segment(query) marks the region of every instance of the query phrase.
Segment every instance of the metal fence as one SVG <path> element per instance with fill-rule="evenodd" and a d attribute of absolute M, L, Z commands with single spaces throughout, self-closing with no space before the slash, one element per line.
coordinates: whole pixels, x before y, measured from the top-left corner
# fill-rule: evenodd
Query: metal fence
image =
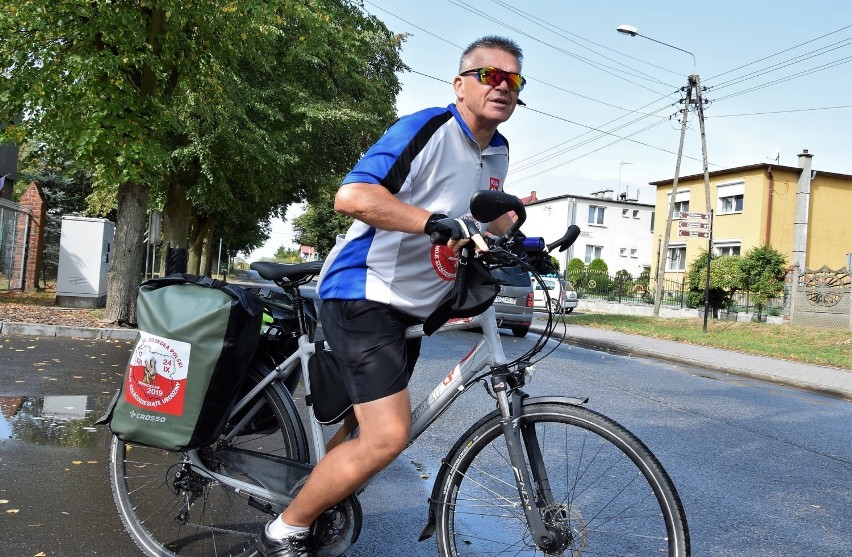
<path fill-rule="evenodd" d="M 574 287 L 578 294 L 578 298 L 601 300 L 620 303 L 645 304 L 653 304 L 655 283 L 648 274 L 641 274 L 635 277 L 628 274 L 620 272 L 615 275 L 609 275 L 604 273 L 584 271 L 578 273 L 566 272 L 566 278 Z M 683 308 L 686 304 L 685 282 L 667 279 L 663 281 L 662 304 L 671 307 Z"/>
<path fill-rule="evenodd" d="M 624 271 L 613 275 L 586 270 L 581 272 L 566 272 L 566 279 L 573 284 L 579 299 L 600 300 L 619 303 L 653 305 L 656 281 L 644 273 L 634 277 Z M 735 317 L 737 313 L 760 313 L 762 317 L 769 315 L 775 316 L 783 314 L 785 298 L 772 299 L 760 309 L 755 305 L 753 296 L 748 290 L 734 293 L 731 306 L 724 312 L 727 317 Z M 661 305 L 666 307 L 679 309 L 690 307 L 687 280 L 677 280 L 665 279 L 663 283 Z"/>
<path fill-rule="evenodd" d="M 23 268 L 29 222 L 29 213 L 23 209 L 16 203 L 0 198 L 0 290 L 22 289 L 23 285 Z"/>

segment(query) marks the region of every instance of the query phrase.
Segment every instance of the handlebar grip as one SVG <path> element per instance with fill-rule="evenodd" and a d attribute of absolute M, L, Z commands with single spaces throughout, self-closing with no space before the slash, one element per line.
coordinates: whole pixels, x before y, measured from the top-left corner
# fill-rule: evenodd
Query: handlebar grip
<path fill-rule="evenodd" d="M 581 229 L 576 225 L 572 225 L 568 227 L 565 235 L 561 238 L 552 243 L 547 246 L 549 252 L 551 252 L 558 247 L 560 251 L 564 251 L 575 242 L 581 233 Z"/>

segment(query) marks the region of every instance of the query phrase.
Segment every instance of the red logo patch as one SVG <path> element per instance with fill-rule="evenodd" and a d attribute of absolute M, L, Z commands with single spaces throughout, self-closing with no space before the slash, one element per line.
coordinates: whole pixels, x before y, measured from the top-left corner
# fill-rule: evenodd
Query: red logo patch
<path fill-rule="evenodd" d="M 140 335 L 128 365 L 125 381 L 125 401 L 133 405 L 146 410 L 180 416 L 183 410 L 191 345 L 185 342 L 165 338 L 140 331 Z"/>
<path fill-rule="evenodd" d="M 442 279 L 449 282 L 454 280 L 457 272 L 458 258 L 448 246 L 444 245 L 435 245 L 431 247 L 431 261 L 436 274 Z"/>
<path fill-rule="evenodd" d="M 494 177 L 490 177 L 490 190 L 499 190 L 500 188 L 500 181 L 498 178 Z"/>

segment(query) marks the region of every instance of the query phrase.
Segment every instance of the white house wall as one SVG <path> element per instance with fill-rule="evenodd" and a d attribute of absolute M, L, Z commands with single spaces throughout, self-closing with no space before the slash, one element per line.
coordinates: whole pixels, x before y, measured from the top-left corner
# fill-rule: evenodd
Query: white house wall
<path fill-rule="evenodd" d="M 606 262 L 611 274 L 623 269 L 635 276 L 651 266 L 653 236 L 651 226 L 654 208 L 650 205 L 607 199 L 580 197 L 557 197 L 541 200 L 526 206 L 527 219 L 521 230 L 526 236 L 542 236 L 548 244 L 562 236 L 570 224 L 577 224 L 582 232 L 575 244 L 566 252 L 558 252 L 551 254 L 558 259 L 562 270 L 566 269 L 568 260 L 574 257 L 584 260 L 588 246 L 601 246 L 601 259 Z M 602 225 L 589 223 L 589 206 L 604 207 L 604 221 Z M 622 216 L 624 208 L 628 211 L 626 217 Z M 633 211 L 638 211 L 637 219 L 633 217 Z"/>

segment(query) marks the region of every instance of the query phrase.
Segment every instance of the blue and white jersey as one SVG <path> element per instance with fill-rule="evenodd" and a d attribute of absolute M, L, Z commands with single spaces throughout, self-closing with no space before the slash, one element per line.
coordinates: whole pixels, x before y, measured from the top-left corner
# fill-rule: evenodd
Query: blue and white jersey
<path fill-rule="evenodd" d="M 429 108 L 401 118 L 373 145 L 341 183 L 371 183 L 387 189 L 404 203 L 453 217 L 470 217 L 469 201 L 472 194 L 479 189 L 501 190 L 508 170 L 508 144 L 502 135 L 496 132 L 489 146 L 482 151 L 455 106 L 451 105 L 445 108 Z M 317 291 L 322 299 L 365 299 L 387 304 L 419 318 L 427 317 L 450 289 L 455 276 L 457 260 L 447 246 L 433 246 L 425 234 L 410 234 L 381 230 L 356 220 L 345 235 L 339 236 L 320 273 Z"/>

